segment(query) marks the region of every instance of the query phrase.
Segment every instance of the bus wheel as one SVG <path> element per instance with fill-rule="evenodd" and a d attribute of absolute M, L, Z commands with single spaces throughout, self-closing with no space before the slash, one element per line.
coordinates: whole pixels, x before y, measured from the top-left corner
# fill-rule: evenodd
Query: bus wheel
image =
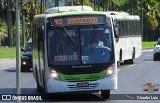
<path fill-rule="evenodd" d="M 117 61 L 117 67 L 120 67 L 120 61 Z"/>
<path fill-rule="evenodd" d="M 129 64 L 133 64 L 134 63 L 133 59 L 135 58 L 135 48 L 133 48 L 132 59 L 129 59 L 128 62 Z"/>
<path fill-rule="evenodd" d="M 122 49 L 120 50 L 119 61 L 122 61 Z"/>
<path fill-rule="evenodd" d="M 129 59 L 128 62 L 129 64 L 133 64 L 134 63 L 133 59 Z"/>
<path fill-rule="evenodd" d="M 110 90 L 103 90 L 102 89 L 101 94 L 102 99 L 104 99 L 105 100 L 110 98 Z"/>
<path fill-rule="evenodd" d="M 153 59 L 155 61 L 157 61 L 157 57 L 154 56 Z"/>

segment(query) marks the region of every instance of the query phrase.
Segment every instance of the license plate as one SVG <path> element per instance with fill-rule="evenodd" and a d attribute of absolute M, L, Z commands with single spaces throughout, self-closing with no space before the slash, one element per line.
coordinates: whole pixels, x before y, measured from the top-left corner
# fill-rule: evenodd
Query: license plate
<path fill-rule="evenodd" d="M 77 83 L 77 87 L 88 87 L 89 86 L 88 82 L 85 82 L 81 83 Z"/>

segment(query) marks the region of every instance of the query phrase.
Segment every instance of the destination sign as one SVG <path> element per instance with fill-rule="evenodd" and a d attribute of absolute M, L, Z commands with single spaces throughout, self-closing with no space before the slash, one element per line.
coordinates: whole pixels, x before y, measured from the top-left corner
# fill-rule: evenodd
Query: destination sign
<path fill-rule="evenodd" d="M 105 22 L 105 16 L 95 15 L 97 16 L 92 15 L 94 16 L 79 16 L 65 17 L 61 17 L 52 19 L 52 23 L 56 26 L 65 26 L 80 25 L 84 25 L 99 24 L 104 24 Z"/>

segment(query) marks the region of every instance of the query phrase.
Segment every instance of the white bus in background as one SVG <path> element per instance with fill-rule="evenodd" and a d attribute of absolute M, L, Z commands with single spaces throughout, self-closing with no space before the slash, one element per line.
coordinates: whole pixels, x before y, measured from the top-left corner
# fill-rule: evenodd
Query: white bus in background
<path fill-rule="evenodd" d="M 140 17 L 135 15 L 129 15 L 128 13 L 124 12 L 109 12 L 115 25 L 114 26 L 118 32 L 119 38 L 119 39 L 116 43 L 116 56 L 118 61 L 118 65 L 120 65 L 120 62 L 123 61 L 126 63 L 132 64 L 134 63 L 133 59 L 137 58 L 141 55 L 142 49 L 142 41 L 141 32 L 140 21 Z"/>

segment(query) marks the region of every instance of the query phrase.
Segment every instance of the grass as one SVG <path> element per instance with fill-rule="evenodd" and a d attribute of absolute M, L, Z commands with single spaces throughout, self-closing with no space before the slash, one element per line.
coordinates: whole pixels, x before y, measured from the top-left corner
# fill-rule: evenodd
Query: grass
<path fill-rule="evenodd" d="M 9 58 L 16 58 L 16 48 L 14 47 L 0 47 L 0 59 Z"/>
<path fill-rule="evenodd" d="M 155 43 L 156 45 L 156 41 L 153 41 L 149 42 L 142 42 L 142 47 L 143 49 L 148 48 L 153 48 L 154 46 Z"/>

